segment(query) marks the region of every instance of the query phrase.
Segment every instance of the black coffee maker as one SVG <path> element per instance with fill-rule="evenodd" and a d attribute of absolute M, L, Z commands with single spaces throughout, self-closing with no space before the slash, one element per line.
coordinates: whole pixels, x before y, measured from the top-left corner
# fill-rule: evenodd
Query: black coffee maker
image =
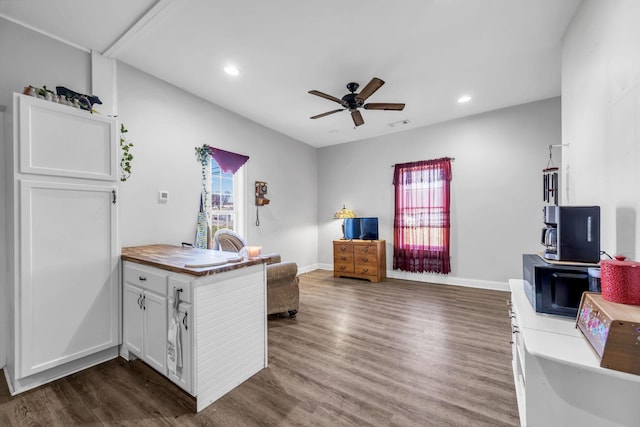
<path fill-rule="evenodd" d="M 550 260 L 561 261 L 570 261 L 590 263 L 597 263 L 600 258 L 600 206 L 544 206 L 543 211 L 543 219 L 545 226 L 542 230 L 541 244 L 545 246 L 543 257 Z"/>

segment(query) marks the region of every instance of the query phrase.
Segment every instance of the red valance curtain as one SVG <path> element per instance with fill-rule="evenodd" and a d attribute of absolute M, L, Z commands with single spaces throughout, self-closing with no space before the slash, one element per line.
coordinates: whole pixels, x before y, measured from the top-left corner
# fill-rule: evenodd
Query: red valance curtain
<path fill-rule="evenodd" d="M 450 263 L 450 182 L 452 178 L 450 157 L 432 160 L 414 162 L 395 165 L 394 178 L 393 183 L 395 187 L 394 248 L 393 269 L 412 272 L 427 272 L 447 274 L 451 272 Z"/>

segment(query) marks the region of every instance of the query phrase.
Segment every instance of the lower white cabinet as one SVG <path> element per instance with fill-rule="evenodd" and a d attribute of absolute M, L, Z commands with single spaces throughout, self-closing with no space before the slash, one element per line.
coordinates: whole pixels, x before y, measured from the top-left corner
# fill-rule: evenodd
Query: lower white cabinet
<path fill-rule="evenodd" d="M 513 346 L 513 368 L 516 393 L 521 425 L 529 427 L 571 427 L 576 426 L 627 427 L 640 425 L 640 407 L 637 403 L 640 392 L 640 376 L 599 367 L 599 361 L 587 342 L 575 326 L 575 319 L 537 313 L 532 308 L 525 294 L 523 281 L 511 279 L 509 283 L 511 290 L 510 314 L 512 318 Z"/>
<path fill-rule="evenodd" d="M 196 410 L 200 411 L 266 366 L 268 362 L 267 349 L 266 306 L 266 269 L 264 264 L 252 265 L 219 273 L 201 276 L 193 276 L 148 266 L 125 260 L 123 264 L 123 344 L 120 350 L 120 355 L 129 361 L 133 356 L 138 357 L 196 398 Z M 174 316 L 178 320 L 181 363 L 174 366 L 168 359 L 172 350 L 169 344 L 170 323 Z M 178 299 L 177 314 L 174 303 Z"/>
<path fill-rule="evenodd" d="M 164 275 L 143 266 L 138 267 L 129 265 L 124 267 L 124 275 L 123 312 L 124 316 L 123 329 L 123 340 L 128 352 L 140 358 L 163 375 L 167 375 L 167 329 L 168 325 L 167 312 L 167 279 Z"/>

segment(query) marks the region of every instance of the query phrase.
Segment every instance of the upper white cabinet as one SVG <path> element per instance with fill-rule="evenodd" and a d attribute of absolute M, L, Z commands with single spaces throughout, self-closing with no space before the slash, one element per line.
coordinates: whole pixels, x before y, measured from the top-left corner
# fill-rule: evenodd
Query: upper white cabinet
<path fill-rule="evenodd" d="M 117 178 L 117 137 L 115 120 L 96 116 L 85 111 L 43 100 L 16 94 L 14 98 L 13 144 L 9 147 L 13 161 L 10 170 L 12 184 L 9 190 L 8 217 L 10 222 L 8 239 L 9 277 L 7 292 L 11 306 L 9 322 L 10 341 L 7 357 L 6 376 L 13 395 L 117 356 L 120 342 L 119 264 Z"/>
<path fill-rule="evenodd" d="M 115 120 L 97 115 L 93 115 L 86 111 L 32 97 L 22 95 L 19 99 L 20 173 L 71 177 L 112 181 L 117 181 L 117 128 Z"/>

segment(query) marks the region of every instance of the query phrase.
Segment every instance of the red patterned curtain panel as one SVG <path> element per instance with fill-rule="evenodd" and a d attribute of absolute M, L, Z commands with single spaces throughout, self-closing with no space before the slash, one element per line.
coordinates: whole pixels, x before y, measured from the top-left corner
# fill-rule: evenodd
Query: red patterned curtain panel
<path fill-rule="evenodd" d="M 450 273 L 450 182 L 452 178 L 450 157 L 440 159 L 414 162 L 395 165 L 394 177 L 395 195 L 394 242 L 393 269 L 411 272 L 426 272 L 446 274 Z"/>

